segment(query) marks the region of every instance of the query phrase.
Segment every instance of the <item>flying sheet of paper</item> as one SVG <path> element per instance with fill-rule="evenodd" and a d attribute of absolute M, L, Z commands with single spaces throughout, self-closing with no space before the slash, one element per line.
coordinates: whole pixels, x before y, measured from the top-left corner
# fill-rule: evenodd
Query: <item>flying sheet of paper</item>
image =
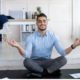
<path fill-rule="evenodd" d="M 80 80 L 80 73 L 74 73 L 69 75 L 72 76 L 74 78 L 79 78 Z"/>

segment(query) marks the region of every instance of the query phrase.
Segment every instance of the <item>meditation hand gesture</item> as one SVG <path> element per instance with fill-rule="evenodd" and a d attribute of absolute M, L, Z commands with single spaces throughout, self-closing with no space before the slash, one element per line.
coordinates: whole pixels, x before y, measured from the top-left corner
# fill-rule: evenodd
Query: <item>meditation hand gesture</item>
<path fill-rule="evenodd" d="M 76 47 L 80 45 L 80 39 L 76 39 L 73 44 L 74 47 Z"/>
<path fill-rule="evenodd" d="M 9 40 L 11 41 L 7 41 L 9 45 L 11 45 L 13 47 L 18 47 L 20 45 L 14 40 Z"/>

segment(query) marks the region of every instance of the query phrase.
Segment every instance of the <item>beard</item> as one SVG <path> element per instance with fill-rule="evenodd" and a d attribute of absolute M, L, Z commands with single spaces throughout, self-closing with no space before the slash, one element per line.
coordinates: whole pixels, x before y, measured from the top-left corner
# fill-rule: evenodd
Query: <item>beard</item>
<path fill-rule="evenodd" d="M 44 29 L 38 28 L 40 31 L 45 31 L 46 29 L 45 27 Z"/>

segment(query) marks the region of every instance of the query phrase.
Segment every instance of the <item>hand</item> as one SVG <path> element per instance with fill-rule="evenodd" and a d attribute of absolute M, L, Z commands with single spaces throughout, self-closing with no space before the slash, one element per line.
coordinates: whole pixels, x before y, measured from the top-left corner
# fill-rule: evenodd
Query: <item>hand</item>
<path fill-rule="evenodd" d="M 76 39 L 73 44 L 74 47 L 76 47 L 80 45 L 80 39 Z"/>
<path fill-rule="evenodd" d="M 11 45 L 13 47 L 18 47 L 20 45 L 14 40 L 9 40 L 11 41 L 7 41 L 9 45 Z"/>

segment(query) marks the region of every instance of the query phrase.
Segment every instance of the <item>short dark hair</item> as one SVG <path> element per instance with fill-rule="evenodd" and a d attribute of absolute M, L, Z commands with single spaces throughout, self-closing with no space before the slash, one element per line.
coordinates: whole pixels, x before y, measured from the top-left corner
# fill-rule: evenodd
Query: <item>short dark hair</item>
<path fill-rule="evenodd" d="M 43 17 L 47 18 L 46 14 L 42 13 L 41 13 L 37 15 L 37 21 L 39 17 Z"/>

